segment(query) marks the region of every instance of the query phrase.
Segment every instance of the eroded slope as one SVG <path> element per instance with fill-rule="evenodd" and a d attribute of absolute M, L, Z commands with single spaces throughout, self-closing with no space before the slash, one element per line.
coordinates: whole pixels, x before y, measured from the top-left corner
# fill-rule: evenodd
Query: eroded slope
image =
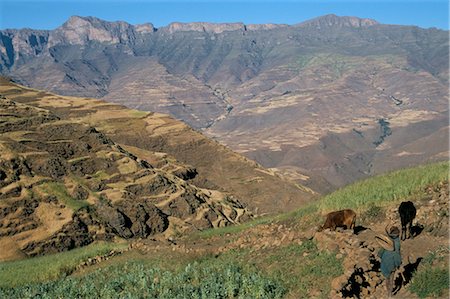
<path fill-rule="evenodd" d="M 210 190 L 196 187 L 182 179 L 189 175 L 189 170 L 181 167 L 169 169 L 153 167 L 150 163 L 133 155 L 91 126 L 61 118 L 47 110 L 16 102 L 2 96 L 0 100 L 0 214 L 0 243 L 2 248 L 1 259 L 11 259 L 26 255 L 31 256 L 66 250 L 86 245 L 96 240 L 108 240 L 116 238 L 143 238 L 153 235 L 175 235 L 207 228 L 224 226 L 247 219 L 252 216 L 244 206 L 230 195 L 217 190 Z"/>

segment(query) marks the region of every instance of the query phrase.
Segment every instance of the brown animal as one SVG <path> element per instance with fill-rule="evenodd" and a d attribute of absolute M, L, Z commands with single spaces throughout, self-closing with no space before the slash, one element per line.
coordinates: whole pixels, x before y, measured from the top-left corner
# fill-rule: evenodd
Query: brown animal
<path fill-rule="evenodd" d="M 353 210 L 349 209 L 345 209 L 345 210 L 336 211 L 328 213 L 326 217 L 326 220 L 323 226 L 320 227 L 319 231 L 329 228 L 334 231 L 337 227 L 342 227 L 346 229 L 354 229 L 355 225 L 356 218 L 356 214 Z"/>

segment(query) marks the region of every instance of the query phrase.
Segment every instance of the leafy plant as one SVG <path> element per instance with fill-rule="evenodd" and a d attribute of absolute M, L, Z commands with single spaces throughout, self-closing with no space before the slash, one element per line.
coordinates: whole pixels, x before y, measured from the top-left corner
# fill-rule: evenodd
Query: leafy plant
<path fill-rule="evenodd" d="M 127 263 L 125 264 L 101 269 L 82 277 L 74 278 L 67 277 L 53 282 L 29 285 L 17 288 L 0 288 L 0 297 L 33 298 L 37 296 L 44 298 L 160 298 L 260 298 L 282 298 L 286 290 L 277 282 L 262 276 L 255 269 L 242 267 L 231 263 L 196 263 L 190 264 L 174 272 L 146 266 L 139 263 Z"/>

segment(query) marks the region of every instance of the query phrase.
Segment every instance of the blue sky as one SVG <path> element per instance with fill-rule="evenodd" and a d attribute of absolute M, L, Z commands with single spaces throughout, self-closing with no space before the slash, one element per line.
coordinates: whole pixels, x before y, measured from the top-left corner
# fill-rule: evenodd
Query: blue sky
<path fill-rule="evenodd" d="M 339 0 L 255 0 L 227 1 L 211 0 L 207 1 L 171 0 L 162 1 L 152 0 L 117 0 L 113 1 L 99 0 L 90 1 L 86 0 L 0 0 L 0 29 L 13 28 L 53 29 L 61 25 L 72 15 L 93 16 L 110 21 L 122 20 L 132 24 L 152 23 L 157 27 L 164 26 L 174 21 L 183 22 L 203 21 L 208 22 L 243 22 L 247 24 L 264 23 L 274 23 L 295 24 L 319 16 L 332 13 L 341 16 L 355 16 L 365 18 L 371 18 L 387 24 L 414 25 L 425 28 L 434 27 L 445 29 L 449 29 L 449 4 L 448 0 Z"/>

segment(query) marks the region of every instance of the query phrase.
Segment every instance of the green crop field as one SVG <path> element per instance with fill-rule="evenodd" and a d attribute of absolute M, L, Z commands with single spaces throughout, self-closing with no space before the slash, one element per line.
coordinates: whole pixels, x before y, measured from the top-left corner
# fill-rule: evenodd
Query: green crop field
<path fill-rule="evenodd" d="M 339 210 L 346 208 L 359 209 L 366 208 L 373 204 L 380 205 L 391 202 L 397 202 L 405 199 L 409 197 L 417 196 L 428 185 L 449 179 L 449 162 L 443 162 L 441 163 L 431 164 L 397 171 L 364 180 L 345 187 L 324 197 L 320 203 L 320 210 L 325 211 Z"/>

